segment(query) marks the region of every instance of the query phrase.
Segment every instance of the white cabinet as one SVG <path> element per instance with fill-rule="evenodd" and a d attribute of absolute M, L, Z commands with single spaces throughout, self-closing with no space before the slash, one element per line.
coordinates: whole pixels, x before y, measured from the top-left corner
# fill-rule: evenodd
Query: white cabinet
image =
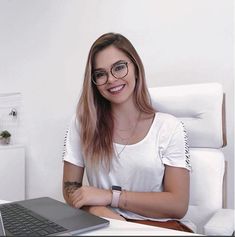
<path fill-rule="evenodd" d="M 25 150 L 24 146 L 16 145 L 7 145 L 3 146 L 0 146 L 0 199 L 3 200 L 12 201 L 21 200 L 25 199 Z"/>

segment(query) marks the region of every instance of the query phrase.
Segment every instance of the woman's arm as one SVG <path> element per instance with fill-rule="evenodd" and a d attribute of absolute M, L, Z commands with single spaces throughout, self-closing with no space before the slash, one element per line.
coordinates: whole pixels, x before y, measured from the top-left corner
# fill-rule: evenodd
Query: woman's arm
<path fill-rule="evenodd" d="M 83 175 L 84 173 L 84 168 L 72 164 L 66 161 L 64 161 L 63 180 L 63 195 L 66 202 L 72 206 L 79 208 L 80 208 L 84 206 L 108 206 L 111 202 L 112 197 L 112 193 L 111 190 L 100 189 L 95 187 L 89 186 L 82 186 Z"/>
<path fill-rule="evenodd" d="M 64 161 L 63 172 L 63 196 L 66 202 L 70 205 L 72 205 L 72 203 L 71 194 L 75 192 L 74 191 L 82 185 L 83 176 L 84 172 L 84 168 L 72 164 L 66 161 Z"/>
<path fill-rule="evenodd" d="M 135 192 L 123 191 L 120 197 L 119 204 L 119 208 L 134 212 L 144 216 L 155 218 L 182 218 L 186 213 L 188 208 L 189 198 L 189 172 L 187 169 L 168 166 L 166 165 L 165 171 L 163 188 L 163 192 Z"/>
<path fill-rule="evenodd" d="M 189 171 L 183 168 L 171 167 L 166 165 L 163 186 L 163 192 L 135 192 L 123 191 L 120 197 L 119 208 L 137 213 L 144 216 L 155 218 L 182 218 L 186 213 L 188 207 L 189 197 Z M 64 168 L 64 197 L 67 203 L 75 207 L 80 208 L 87 206 L 98 206 L 102 207 L 109 206 L 111 202 L 112 196 L 111 190 L 100 189 L 88 186 L 82 186 L 81 188 L 75 189 L 72 182 L 82 183 L 83 169 L 66 162 Z M 93 209 L 96 213 L 100 213 L 100 215 L 104 215 L 103 208 Z M 71 182 L 71 185 L 66 186 L 66 182 Z M 107 211 L 108 218 L 110 213 L 110 208 Z"/>
<path fill-rule="evenodd" d="M 112 210 L 107 207 L 103 206 L 84 206 L 82 209 L 87 211 L 94 215 L 100 216 L 101 217 L 105 217 L 114 219 L 126 221 L 121 215 L 116 212 Z"/>
<path fill-rule="evenodd" d="M 95 215 L 110 218 L 121 220 L 126 220 L 118 214 L 107 207 L 100 204 L 103 202 L 103 199 L 99 200 L 99 196 L 101 198 L 107 196 L 108 200 L 106 201 L 109 203 L 111 199 L 111 191 L 107 190 L 104 190 L 86 186 L 82 187 L 82 183 L 84 171 L 83 167 L 76 166 L 66 161 L 64 161 L 63 178 L 63 195 L 66 202 L 70 205 L 74 207 L 81 207 L 82 209 L 87 211 Z M 88 190 L 89 190 L 88 194 L 91 198 L 86 199 L 84 196 L 82 200 L 86 200 L 87 205 L 88 204 L 90 199 L 93 204 L 92 206 L 77 205 L 77 199 L 81 200 L 80 199 L 80 195 L 83 189 Z M 97 202 L 97 206 L 94 205 L 95 202 Z"/>

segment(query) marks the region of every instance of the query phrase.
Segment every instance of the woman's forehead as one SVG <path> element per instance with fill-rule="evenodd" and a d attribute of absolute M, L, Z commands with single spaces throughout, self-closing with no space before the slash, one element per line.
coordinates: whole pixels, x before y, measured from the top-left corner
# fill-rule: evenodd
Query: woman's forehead
<path fill-rule="evenodd" d="M 118 61 L 123 60 L 125 60 L 124 61 L 129 59 L 125 53 L 113 46 L 109 46 L 107 47 L 96 54 L 95 59 L 94 57 L 95 68 L 107 68 L 109 67 Z"/>

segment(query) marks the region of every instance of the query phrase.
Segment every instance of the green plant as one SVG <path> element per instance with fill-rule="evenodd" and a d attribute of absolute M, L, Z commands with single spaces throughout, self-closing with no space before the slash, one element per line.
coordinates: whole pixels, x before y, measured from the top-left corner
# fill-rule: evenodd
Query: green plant
<path fill-rule="evenodd" d="M 0 138 L 6 138 L 4 139 L 11 137 L 11 134 L 6 130 L 2 131 L 0 134 Z"/>

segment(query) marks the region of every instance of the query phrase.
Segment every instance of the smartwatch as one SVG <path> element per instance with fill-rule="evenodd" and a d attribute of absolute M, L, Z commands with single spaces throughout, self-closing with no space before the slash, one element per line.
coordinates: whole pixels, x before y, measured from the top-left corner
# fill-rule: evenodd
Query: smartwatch
<path fill-rule="evenodd" d="M 118 208 L 118 207 L 120 196 L 122 189 L 120 186 L 114 186 L 113 184 L 112 189 L 112 196 L 111 207 L 113 207 Z"/>

